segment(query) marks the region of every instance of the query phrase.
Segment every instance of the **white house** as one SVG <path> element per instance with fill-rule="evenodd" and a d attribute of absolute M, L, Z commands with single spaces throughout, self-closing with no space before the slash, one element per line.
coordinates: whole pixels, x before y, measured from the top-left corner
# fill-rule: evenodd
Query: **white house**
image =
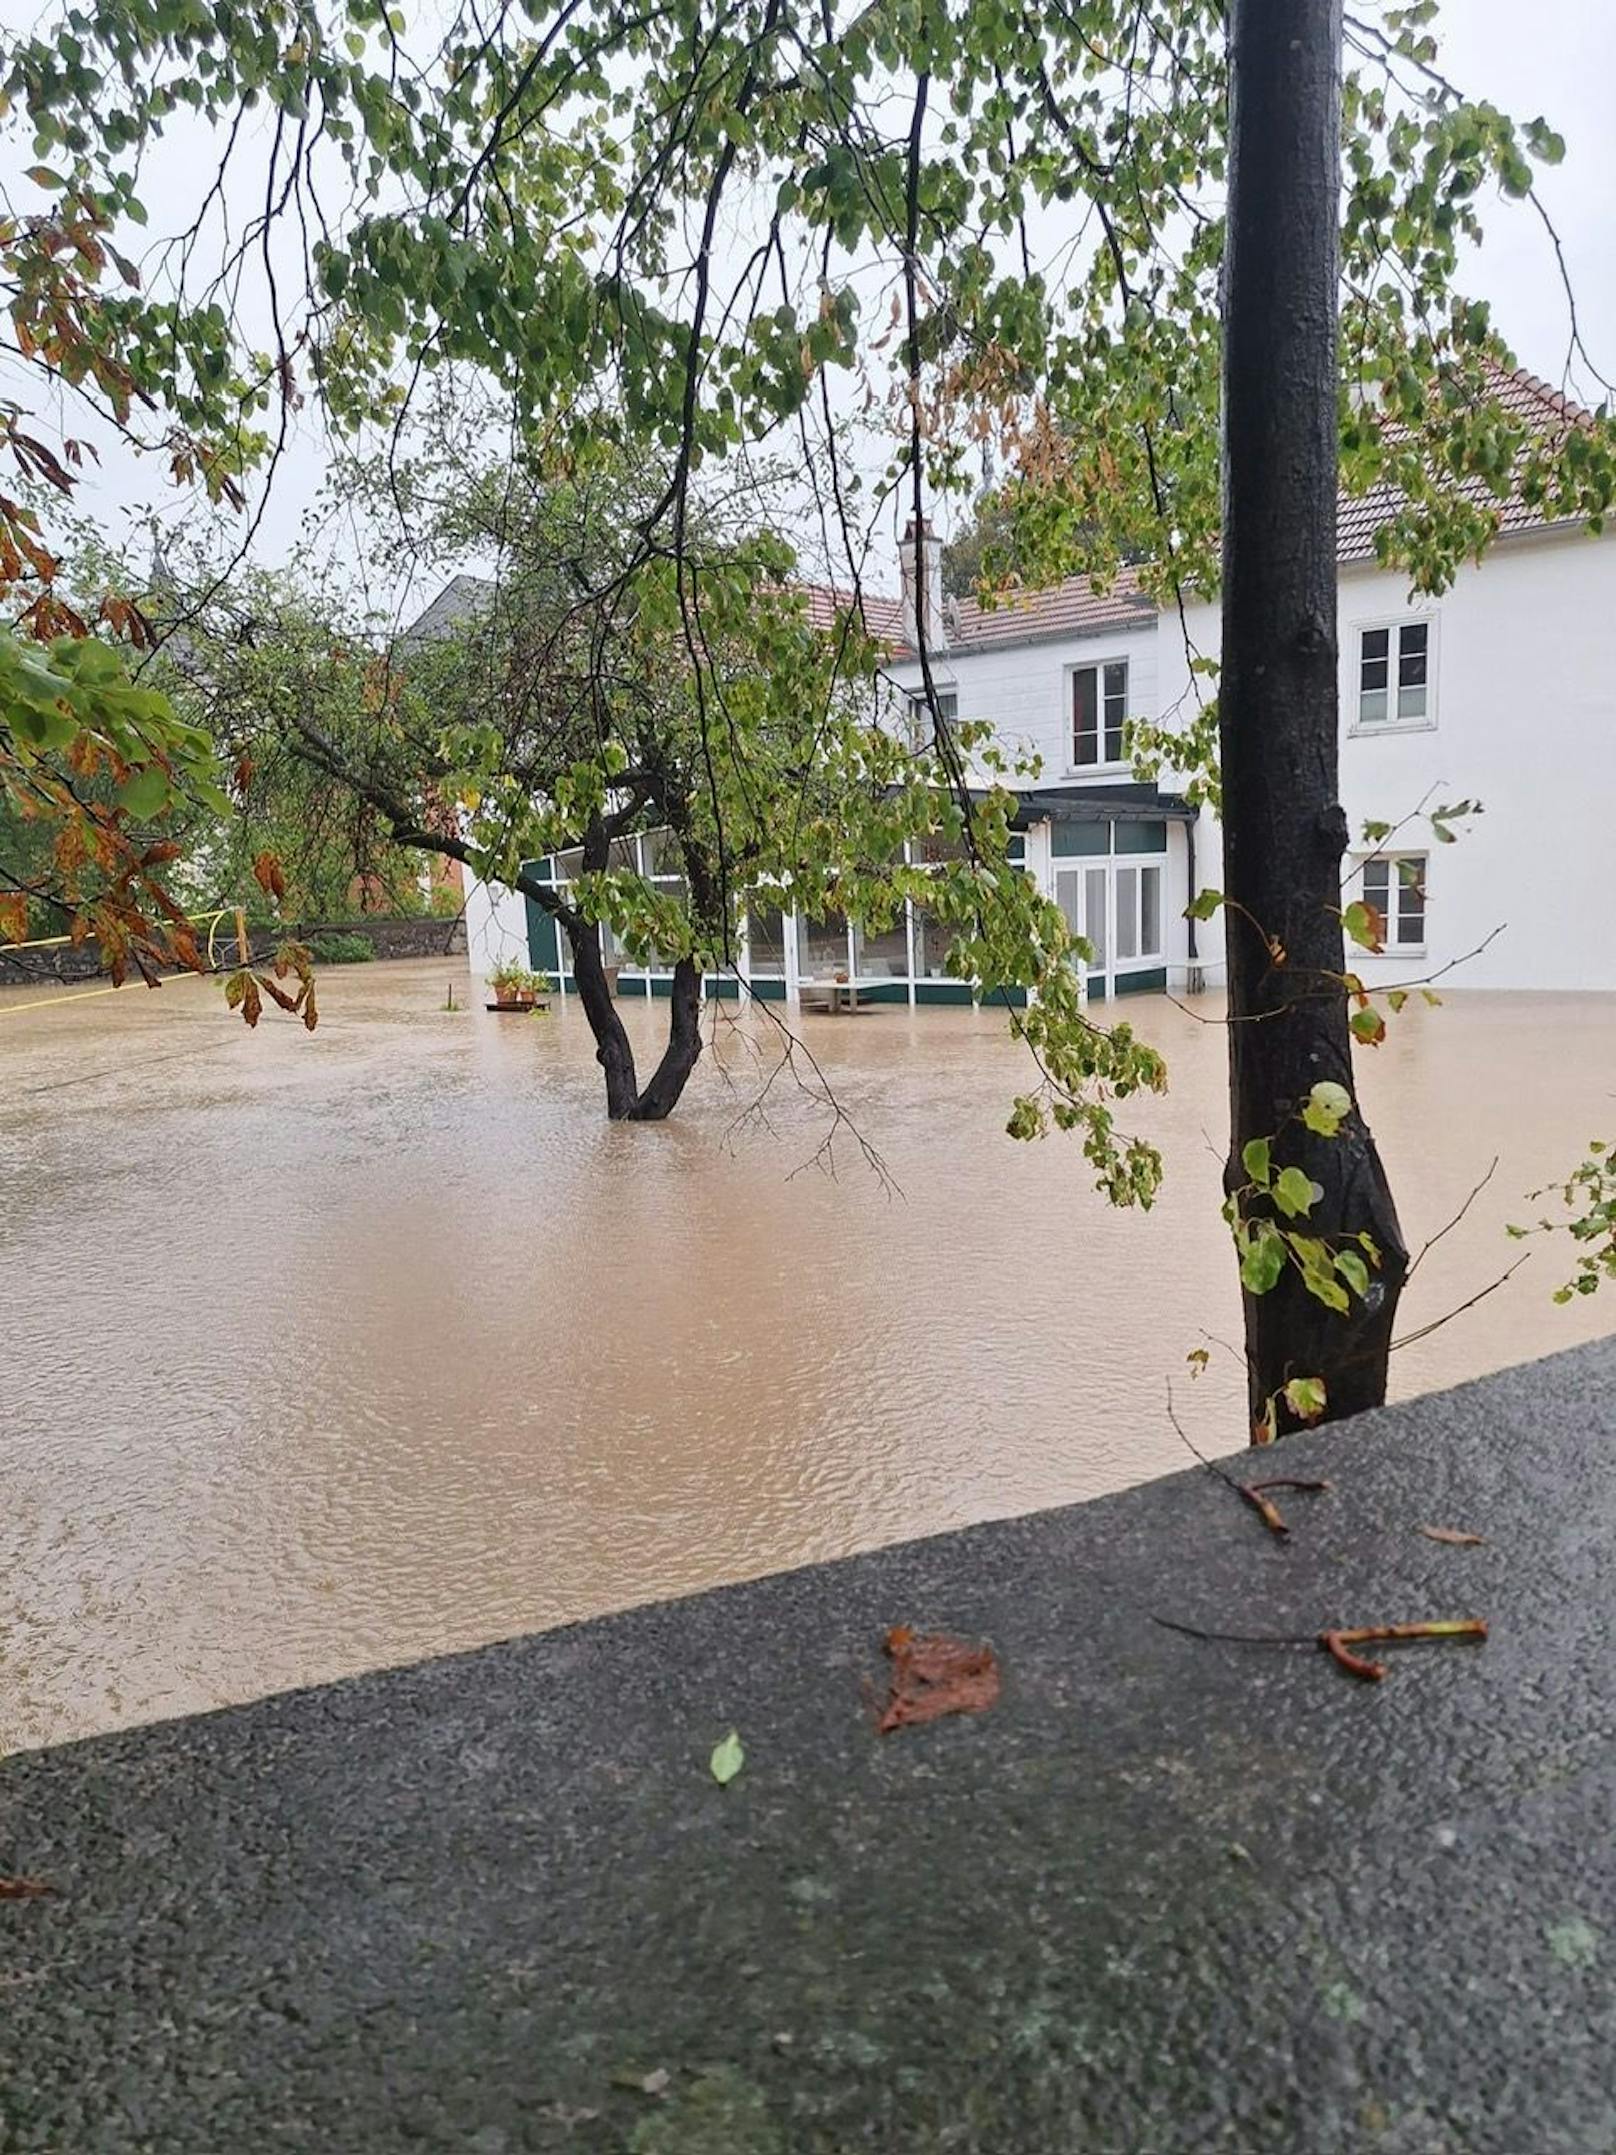
<path fill-rule="evenodd" d="M 1370 897 L 1387 921 L 1385 954 L 1354 952 L 1350 961 L 1370 986 L 1442 977 L 1443 987 L 1616 989 L 1616 948 L 1608 931 L 1616 854 L 1616 535 L 1593 537 L 1582 524 L 1544 524 L 1519 500 L 1504 506 L 1499 538 L 1439 599 L 1412 598 L 1405 579 L 1374 564 L 1373 539 L 1387 504 L 1373 496 L 1342 504 L 1340 527 L 1341 792 L 1354 842 L 1347 894 Z M 1096 951 L 1086 976 L 1090 997 L 1222 983 L 1222 921 L 1186 921 L 1191 895 L 1221 881 L 1221 843 L 1216 819 L 1186 805 L 1172 774 L 1141 784 L 1124 750 L 1129 718 L 1182 718 L 1207 684 L 1190 670 L 1190 653 L 1217 656 L 1217 603 L 1192 604 L 1185 620 L 1159 614 L 1127 572 L 1103 595 L 1081 578 L 992 609 L 942 601 L 939 546 L 927 538 L 917 587 L 912 533 L 901 548 L 903 595 L 862 601 L 871 630 L 891 638 L 890 679 L 900 697 L 921 693 L 915 622 L 923 612 L 932 677 L 948 715 L 989 720 L 1006 749 L 1040 759 L 1039 775 L 1021 782 L 1016 828 L 1027 868 Z M 917 1002 L 966 1000 L 918 916 L 875 938 L 846 921 L 815 922 L 773 909 L 752 918 L 739 969 L 757 995 L 794 998 L 804 984 L 845 974 L 873 997 Z M 474 965 L 515 954 L 554 974 L 561 963 L 553 921 L 510 893 L 473 886 L 466 907 Z M 1504 384 L 1506 397 L 1535 427 L 1557 430 L 1574 414 L 1554 392 L 1523 373 Z M 1466 798 L 1483 804 L 1452 845 L 1441 842 L 1424 812 Z M 665 974 L 623 974 L 621 992 L 659 993 Z M 1397 828 L 1377 846 L 1356 843 L 1369 820 Z M 835 594 L 809 594 L 829 619 Z M 565 856 L 544 871 L 564 880 Z M 645 871 L 660 868 L 649 838 Z"/>

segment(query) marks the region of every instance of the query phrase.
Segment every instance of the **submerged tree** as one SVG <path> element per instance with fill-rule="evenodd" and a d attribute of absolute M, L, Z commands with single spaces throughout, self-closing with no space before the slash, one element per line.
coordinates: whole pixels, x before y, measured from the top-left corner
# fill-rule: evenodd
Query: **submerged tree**
<path fill-rule="evenodd" d="M 256 0 L 226 15 L 180 1 L 70 9 L 14 47 L 9 96 L 34 129 L 45 231 L 72 217 L 90 230 L 104 269 L 112 236 L 135 213 L 143 164 L 175 123 L 213 129 L 224 147 L 220 188 L 167 253 L 148 254 L 133 275 L 160 283 L 175 331 L 136 366 L 153 324 L 145 293 L 93 300 L 92 342 L 180 418 L 216 414 L 219 383 L 281 436 L 311 384 L 334 424 L 361 429 L 380 413 L 402 434 L 421 378 L 448 367 L 473 368 L 496 387 L 522 452 L 577 459 L 610 444 L 656 477 L 628 544 L 592 583 L 589 608 L 635 592 L 632 618 L 678 638 L 695 765 L 717 771 L 730 750 L 744 609 L 769 617 L 779 557 L 761 574 L 708 573 L 698 533 L 701 474 L 717 460 L 795 428 L 816 491 L 828 555 L 855 589 L 863 559 L 859 475 L 843 453 L 850 405 L 886 427 L 887 477 L 916 530 L 987 440 L 1013 476 L 1015 564 L 1029 580 L 1086 570 L 1103 578 L 1133 554 L 1167 611 L 1219 578 L 1220 277 L 1228 253 L 1234 279 L 1229 371 L 1231 438 L 1241 443 L 1228 594 L 1235 713 L 1224 723 L 1236 980 L 1233 1194 L 1260 1420 L 1346 1411 L 1379 1395 L 1400 1248 L 1382 1178 L 1352 1104 L 1325 681 L 1332 625 L 1320 609 L 1332 450 L 1350 490 L 1379 492 L 1381 557 L 1428 591 L 1486 544 L 1513 489 L 1549 515 L 1599 520 L 1616 473 L 1616 433 L 1604 417 L 1538 438 L 1498 401 L 1505 353 L 1485 311 L 1453 289 L 1460 243 L 1477 235 L 1484 189 L 1527 198 L 1554 133 L 1468 101 L 1440 78 L 1425 0 L 1346 25 L 1351 62 L 1334 122 L 1342 26 L 1320 1 L 1114 0 L 1053 16 L 1030 0 L 944 0 L 838 18 L 803 0 L 453 14 L 441 38 L 413 33 L 375 0 Z M 882 806 L 948 786 L 966 860 L 974 974 L 1040 989 L 1037 1006 L 1016 1020 L 1041 1059 L 1011 1127 L 1081 1122 L 1101 1179 L 1116 1196 L 1147 1196 L 1156 1168 L 1146 1149 L 1111 1144 L 1109 1099 L 1147 1069 L 1125 1027 L 1107 1033 L 1076 1006 L 1055 936 L 995 854 L 969 751 L 943 720 L 920 636 L 934 736 L 917 763 L 876 744 L 857 693 L 872 661 L 855 637 L 848 770 L 868 758 L 883 774 L 869 791 L 885 842 L 921 822 Z M 1265 276 L 1302 317 L 1273 324 L 1307 383 L 1297 486 L 1282 499 L 1248 462 L 1272 454 L 1262 422 L 1273 409 L 1239 324 Z M 733 904 L 752 870 L 800 864 L 764 843 L 753 856 L 742 767 L 756 754 L 766 777 L 773 738 L 747 741 L 730 784 L 708 785 L 720 916 L 691 931 L 704 962 L 732 931 Z M 1228 219 L 1229 87 L 1237 126 L 1268 110 L 1295 158 L 1314 224 L 1282 199 L 1267 242 L 1248 187 Z M 1249 662 L 1254 607 L 1278 606 L 1301 730 L 1288 735 Z M 1159 744 L 1212 789 L 1211 709 Z M 254 273 L 268 351 L 236 351 L 230 326 Z M 595 754 L 580 801 L 605 816 L 619 771 Z M 1340 337 L 1317 220 L 1339 221 Z M 234 485 L 215 435 L 181 451 Z M 76 378 L 115 410 L 124 386 L 82 365 Z M 58 240 L 19 235 L 50 285 Z M 867 891 L 872 906 L 893 889 L 890 842 Z M 222 217 L 250 160 L 245 228 Z M 1243 515 L 1256 531 L 1258 567 L 1237 568 Z M 1239 135 L 1246 174 L 1280 153 Z M 430 774 L 476 788 L 476 757 Z M 1304 105 L 1286 110 L 1278 71 L 1294 66 Z M 1385 1021 L 1358 1008 L 1361 1041 Z"/>
<path fill-rule="evenodd" d="M 612 1119 L 661 1121 L 676 1105 L 700 1054 L 703 981 L 735 970 L 748 913 L 784 905 L 885 930 L 916 905 L 946 942 L 948 969 L 986 995 L 1014 990 L 1014 1020 L 1035 1048 L 1063 1119 L 1080 1127 L 1098 1176 L 1118 1198 L 1153 1194 L 1154 1154 L 1113 1126 L 1113 1102 L 1160 1083 L 1161 1060 L 1126 1029 L 1098 1029 L 1084 1013 L 1065 920 L 1006 856 L 1012 797 L 986 727 L 965 728 L 942 744 L 899 723 L 880 672 L 884 654 L 855 604 L 797 586 L 791 549 L 750 518 L 750 504 L 692 506 L 677 559 L 645 550 L 643 516 L 658 484 L 605 448 L 557 466 L 438 455 L 429 465 L 346 476 L 345 486 L 408 502 L 409 546 L 476 557 L 489 571 L 430 632 L 383 635 L 373 623 L 335 617 L 282 581 L 278 615 L 260 593 L 246 640 L 238 599 L 197 604 L 180 661 L 198 708 L 230 756 L 255 769 L 274 758 L 299 766 L 395 845 L 451 858 L 516 891 L 557 921 L 597 1050 Z M 603 930 L 632 961 L 671 967 L 666 1047 L 644 1077 L 608 982 Z M 650 879 L 635 864 L 634 838 L 655 839 L 661 873 Z M 578 871 L 560 883 L 539 862 L 570 852 Z M 953 782 L 962 755 L 975 758 L 972 789 L 963 802 Z"/>

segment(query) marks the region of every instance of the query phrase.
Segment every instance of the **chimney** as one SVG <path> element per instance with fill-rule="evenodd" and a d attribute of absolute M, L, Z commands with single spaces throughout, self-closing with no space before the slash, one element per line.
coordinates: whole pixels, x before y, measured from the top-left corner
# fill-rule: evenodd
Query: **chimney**
<path fill-rule="evenodd" d="M 927 519 L 909 519 L 899 545 L 901 583 L 906 635 L 918 644 L 922 631 L 928 651 L 939 651 L 947 645 L 947 631 L 942 592 L 942 545 Z"/>

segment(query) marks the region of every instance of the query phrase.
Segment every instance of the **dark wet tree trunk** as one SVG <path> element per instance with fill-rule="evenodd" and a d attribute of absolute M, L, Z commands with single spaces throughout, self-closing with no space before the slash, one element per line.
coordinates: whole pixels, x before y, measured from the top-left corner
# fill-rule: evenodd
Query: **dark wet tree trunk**
<path fill-rule="evenodd" d="M 1274 1165 L 1297 1164 L 1323 1191 L 1303 1229 L 1331 1241 L 1367 1232 L 1381 1254 L 1367 1294 L 1342 1315 L 1313 1297 L 1292 1264 L 1266 1295 L 1245 1294 L 1245 1338 L 1254 1426 L 1277 1400 L 1277 1428 L 1295 1426 L 1282 1394 L 1291 1378 L 1322 1377 L 1332 1419 L 1384 1399 L 1389 1339 L 1408 1257 L 1375 1143 L 1355 1107 L 1332 1140 L 1308 1132 L 1295 1118 L 1320 1079 L 1353 1088 L 1339 880 L 1348 831 L 1338 797 L 1337 573 L 1336 550 L 1341 0 L 1232 0 L 1230 186 L 1224 300 L 1224 524 L 1221 724 L 1232 1119 L 1228 1188 L 1246 1183 L 1241 1150 L 1249 1138 L 1272 1138 Z"/>
<path fill-rule="evenodd" d="M 634 1119 L 638 1102 L 638 1081 L 633 1051 L 604 970 L 599 926 L 595 922 L 578 919 L 567 921 L 566 930 L 572 955 L 575 990 L 596 1042 L 596 1057 L 605 1077 L 608 1118 L 614 1120 Z"/>
<path fill-rule="evenodd" d="M 672 1112 L 701 1053 L 700 1021 L 702 971 L 693 958 L 677 960 L 669 1000 L 669 1042 L 648 1084 L 640 1090 L 633 1050 L 604 971 L 599 925 L 568 908 L 563 918 L 572 957 L 576 992 L 596 1042 L 596 1056 L 605 1076 L 608 1118 L 612 1120 L 661 1121 Z M 611 841 L 618 833 L 613 822 L 598 818 L 585 833 L 581 859 L 585 872 L 600 872 L 608 865 Z"/>
<path fill-rule="evenodd" d="M 633 1107 L 632 1120 L 659 1121 L 666 1118 L 676 1104 L 701 1053 L 700 1019 L 702 974 L 694 959 L 687 957 L 676 961 L 670 999 L 668 1044 L 658 1066 Z"/>

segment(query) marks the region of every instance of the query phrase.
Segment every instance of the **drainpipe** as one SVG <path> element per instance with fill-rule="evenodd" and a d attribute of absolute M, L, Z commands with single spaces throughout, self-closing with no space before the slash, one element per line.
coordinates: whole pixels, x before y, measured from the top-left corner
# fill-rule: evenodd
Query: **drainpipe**
<path fill-rule="evenodd" d="M 1184 825 L 1186 836 L 1188 889 L 1188 905 L 1192 909 L 1198 894 L 1197 889 L 1195 833 L 1196 817 Z M 1192 910 L 1187 915 L 1188 936 L 1187 943 L 1188 960 L 1192 965 L 1197 959 L 1197 922 Z"/>

